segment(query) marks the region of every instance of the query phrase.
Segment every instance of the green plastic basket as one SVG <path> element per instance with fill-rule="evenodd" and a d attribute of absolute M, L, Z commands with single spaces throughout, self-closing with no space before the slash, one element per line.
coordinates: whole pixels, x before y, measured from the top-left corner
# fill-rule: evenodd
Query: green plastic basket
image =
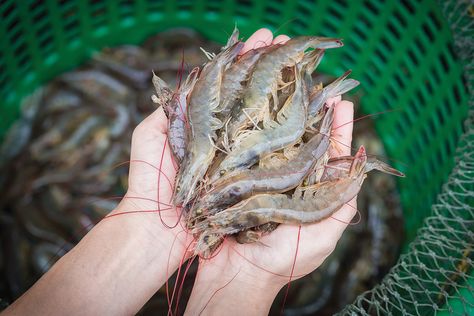
<path fill-rule="evenodd" d="M 320 70 L 333 75 L 340 75 L 347 69 L 353 69 L 352 77 L 362 82 L 359 89 L 362 108 L 366 114 L 394 109 L 398 110 L 378 117 L 375 121 L 377 130 L 394 165 L 405 172 L 408 177 L 398 183 L 406 221 L 407 244 L 413 239 L 424 218 L 429 215 L 431 206 L 454 165 L 454 154 L 468 111 L 468 93 L 463 82 L 463 69 L 454 52 L 452 35 L 435 1 L 380 1 L 376 0 L 358 1 L 235 1 L 231 0 L 171 1 L 52 1 L 22 1 L 4 0 L 0 5 L 0 96 L 2 101 L 0 109 L 0 138 L 19 115 L 19 102 L 36 88 L 63 72 L 76 67 L 104 46 L 139 43 L 152 34 L 172 27 L 185 26 L 194 28 L 210 39 L 223 42 L 236 24 L 245 38 L 260 27 L 268 27 L 280 34 L 297 35 L 306 33 L 344 38 L 345 47 L 327 53 Z"/>

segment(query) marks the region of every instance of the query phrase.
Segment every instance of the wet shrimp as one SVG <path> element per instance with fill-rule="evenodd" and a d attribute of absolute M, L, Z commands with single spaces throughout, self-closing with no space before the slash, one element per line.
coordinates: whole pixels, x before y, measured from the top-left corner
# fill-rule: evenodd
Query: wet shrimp
<path fill-rule="evenodd" d="M 303 52 L 309 48 L 317 48 L 321 49 L 341 47 L 342 43 L 339 39 L 305 36 L 301 36 L 292 39 L 281 45 L 276 45 L 269 47 L 256 64 L 249 80 L 239 108 L 236 115 L 232 117 L 228 125 L 228 135 L 232 139 L 236 136 L 238 132 L 244 129 L 248 126 L 254 124 L 263 119 L 269 107 L 269 98 L 271 95 L 276 103 L 277 101 L 277 92 L 278 84 L 282 82 L 281 73 L 284 68 L 293 66 L 300 62 L 303 57 Z"/>
<path fill-rule="evenodd" d="M 218 180 L 214 185 L 211 191 L 204 195 L 196 206 L 191 214 L 200 215 L 205 212 L 206 215 L 212 215 L 223 209 L 251 196 L 251 195 L 261 193 L 280 193 L 294 188 L 299 185 L 302 181 L 314 167 L 315 163 L 321 158 L 328 149 L 329 145 L 329 134 L 331 129 L 333 117 L 333 107 L 329 107 L 319 133 L 311 138 L 309 142 L 303 145 L 296 156 L 288 161 L 285 165 L 272 168 L 265 167 L 241 171 Z"/>
<path fill-rule="evenodd" d="M 235 237 L 237 242 L 241 244 L 252 243 L 258 242 L 261 237 L 270 233 L 276 229 L 279 225 L 279 223 L 271 222 L 253 228 L 242 231 L 239 232 Z"/>
<path fill-rule="evenodd" d="M 167 117 L 169 117 L 169 108 L 168 104 L 169 104 L 173 96 L 173 92 L 168 86 L 166 82 L 155 74 L 153 72 L 152 82 L 156 92 L 156 95 L 152 95 L 152 101 L 157 104 L 157 105 L 162 107 Z"/>
<path fill-rule="evenodd" d="M 314 223 L 322 220 L 330 216 L 357 195 L 366 176 L 364 167 L 368 159 L 363 146 L 356 155 L 352 163 L 348 176 L 337 180 L 324 182 L 305 188 L 302 194 L 296 193 L 290 197 L 284 194 L 258 194 L 206 219 L 195 226 L 192 232 L 200 235 L 195 251 L 204 251 L 207 246 L 204 242 L 207 236 L 221 236 L 238 233 L 243 230 L 272 222 L 297 225 Z"/>
<path fill-rule="evenodd" d="M 238 42 L 219 54 L 206 64 L 189 97 L 189 105 L 187 109 L 187 116 L 190 129 L 187 136 L 193 140 L 186 143 L 186 152 L 180 169 L 177 178 L 174 196 L 174 205 L 186 204 L 193 198 L 196 192 L 196 187 L 198 183 L 203 177 L 212 161 L 216 149 L 214 143 L 216 136 L 216 130 L 222 126 L 222 122 L 217 119 L 214 114 L 219 104 L 220 96 L 220 89 L 223 71 L 228 64 L 233 60 L 243 47 L 243 43 Z"/>
<path fill-rule="evenodd" d="M 118 49 L 105 49 L 99 54 L 93 56 L 94 63 L 105 69 L 136 89 L 144 89 L 148 87 L 150 76 L 151 76 L 149 63 L 150 57 L 146 51 L 139 47 L 127 45 L 123 45 Z"/>
<path fill-rule="evenodd" d="M 351 71 L 349 70 L 344 73 L 344 74 L 322 89 L 314 91 L 310 96 L 310 101 L 308 107 L 308 127 L 312 126 L 320 120 L 321 116 L 318 115 L 326 101 L 331 98 L 346 93 L 359 85 L 359 81 L 352 79 L 345 79 L 350 75 Z"/>
<path fill-rule="evenodd" d="M 96 102 L 103 104 L 107 102 L 121 102 L 126 103 L 132 97 L 133 93 L 128 87 L 119 81 L 105 73 L 95 70 L 86 70 L 82 71 L 63 74 L 59 79 L 64 84 L 92 99 Z"/>
<path fill-rule="evenodd" d="M 219 116 L 225 120 L 229 116 L 231 111 L 244 90 L 244 83 L 253 69 L 253 67 L 266 48 L 260 48 L 251 50 L 242 55 L 239 60 L 230 66 L 225 72 L 223 76 L 221 88 L 221 98 L 219 108 Z"/>
<path fill-rule="evenodd" d="M 262 130 L 253 130 L 247 131 L 239 136 L 235 141 L 234 148 L 225 158 L 221 163 L 218 169 L 219 171 L 211 177 L 211 182 L 232 171 L 249 167 L 258 161 L 260 157 L 272 152 L 283 148 L 296 142 L 305 133 L 305 128 L 308 99 L 307 88 L 303 76 L 306 71 L 312 72 L 314 64 L 319 56 L 316 51 L 309 53 L 315 58 L 301 67 L 297 67 L 295 75 L 295 86 L 294 93 L 287 100 L 277 115 L 277 121 L 268 121 Z"/>
<path fill-rule="evenodd" d="M 320 180 L 321 182 L 326 181 L 330 181 L 339 178 L 347 176 L 349 169 L 351 165 L 355 158 L 351 156 L 343 156 L 341 157 L 333 158 L 329 159 L 324 171 Z M 405 174 L 393 168 L 386 163 L 377 159 L 373 157 L 368 157 L 365 166 L 364 172 L 367 173 L 373 170 L 377 170 L 387 174 L 393 175 L 399 177 L 405 177 Z"/>
<path fill-rule="evenodd" d="M 194 68 L 191 72 L 183 85 L 171 100 L 168 107 L 168 142 L 175 158 L 180 164 L 185 156 L 186 136 L 186 121 L 187 97 L 193 88 L 196 81 L 199 70 L 199 68 Z"/>

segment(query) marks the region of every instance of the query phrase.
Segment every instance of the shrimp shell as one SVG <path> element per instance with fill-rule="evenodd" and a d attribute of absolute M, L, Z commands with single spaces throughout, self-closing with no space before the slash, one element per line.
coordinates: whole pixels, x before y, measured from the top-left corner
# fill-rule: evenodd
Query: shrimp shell
<path fill-rule="evenodd" d="M 192 70 L 183 86 L 177 94 L 172 99 L 168 107 L 168 142 L 175 158 L 176 158 L 180 164 L 184 158 L 186 143 L 186 117 L 185 115 L 187 107 L 187 96 L 193 88 L 196 81 L 199 70 L 199 67 Z"/>
<path fill-rule="evenodd" d="M 192 232 L 207 235 L 224 235 L 237 233 L 243 230 L 272 222 L 284 224 L 308 224 L 320 221 L 330 216 L 357 195 L 366 176 L 364 168 L 367 160 L 364 149 L 356 155 L 351 167 L 351 171 L 347 177 L 321 183 L 306 188 L 302 196 L 294 195 L 290 197 L 284 194 L 259 194 L 241 202 L 230 208 L 209 217 L 195 226 Z"/>
<path fill-rule="evenodd" d="M 173 91 L 170 89 L 165 81 L 159 77 L 154 73 L 153 72 L 152 82 L 156 92 L 156 95 L 152 95 L 152 101 L 163 108 L 167 117 L 169 117 L 169 112 L 170 110 L 168 105 L 170 102 L 173 96 Z"/>
<path fill-rule="evenodd" d="M 354 157 L 350 156 L 342 156 L 344 157 L 330 158 L 325 168 L 320 181 L 330 181 L 334 180 L 338 178 L 346 177 L 349 171 L 351 164 L 354 160 Z M 386 163 L 377 159 L 373 157 L 368 157 L 364 172 L 367 173 L 373 170 L 377 170 L 385 173 L 399 177 L 405 177 L 405 174 L 393 168 Z"/>
<path fill-rule="evenodd" d="M 271 46 L 267 49 L 265 54 L 258 60 L 247 86 L 238 114 L 232 118 L 229 124 L 229 135 L 232 140 L 237 134 L 237 132 L 242 130 L 251 124 L 260 120 L 262 114 L 268 109 L 269 103 L 269 96 L 273 96 L 275 102 L 277 102 L 276 92 L 278 83 L 282 81 L 281 76 L 281 72 L 284 67 L 293 66 L 301 61 L 304 55 L 304 51 L 309 48 L 318 48 L 323 49 L 330 48 L 341 47 L 342 43 L 339 39 L 318 37 L 303 36 L 290 39 L 284 44 Z"/>
<path fill-rule="evenodd" d="M 295 188 L 308 174 L 311 171 L 318 160 L 327 150 L 329 146 L 329 134 L 331 129 L 333 117 L 333 107 L 330 107 L 323 122 L 320 133 L 312 137 L 310 141 L 302 146 L 297 156 L 290 160 L 283 166 L 272 168 L 260 168 L 236 172 L 215 182 L 212 190 L 201 198 L 200 202 L 195 208 L 195 213 L 199 215 L 205 210 L 207 214 L 214 214 L 224 208 L 234 204 L 243 199 L 249 198 L 252 194 L 265 193 L 280 193 Z"/>
<path fill-rule="evenodd" d="M 325 87 L 321 90 L 315 90 L 318 91 L 314 94 L 310 95 L 310 99 L 308 107 L 308 126 L 314 125 L 320 118 L 317 116 L 323 106 L 329 98 L 344 94 L 351 90 L 359 85 L 359 81 L 352 79 L 346 79 L 350 74 L 352 70 L 348 70 L 341 76 Z"/>
<path fill-rule="evenodd" d="M 236 236 L 236 241 L 241 244 L 257 242 L 261 237 L 270 233 L 276 229 L 279 225 L 279 223 L 271 222 L 264 224 L 256 227 L 239 232 Z"/>
<path fill-rule="evenodd" d="M 206 64 L 189 97 L 189 105 L 187 109 L 187 116 L 190 127 L 187 137 L 193 141 L 187 141 L 186 148 L 186 152 L 180 169 L 177 178 L 174 195 L 174 205 L 186 204 L 196 195 L 195 188 L 206 172 L 213 158 L 216 149 L 214 143 L 216 136 L 215 130 L 221 127 L 221 122 L 214 116 L 214 112 L 219 105 L 220 95 L 220 89 L 223 72 L 228 63 L 232 61 L 240 51 L 244 43 L 238 42 L 220 53 L 211 61 Z"/>
<path fill-rule="evenodd" d="M 305 133 L 306 115 L 306 110 L 308 102 L 307 90 L 299 69 L 296 70 L 295 87 L 295 91 L 287 100 L 277 116 L 277 121 L 268 122 L 263 130 L 251 130 L 242 135 L 235 141 L 234 148 L 222 162 L 219 167 L 219 172 L 214 174 L 211 178 L 211 182 L 216 180 L 222 175 L 232 171 L 245 168 L 250 166 L 257 162 L 259 158 L 267 154 L 296 142 Z"/>
<path fill-rule="evenodd" d="M 105 49 L 99 54 L 94 55 L 93 59 L 98 66 L 104 68 L 122 80 L 136 89 L 140 90 L 148 87 L 150 76 L 150 67 L 149 63 L 150 57 L 146 51 L 139 47 L 125 45 L 117 49 Z"/>
<path fill-rule="evenodd" d="M 234 106 L 244 90 L 244 82 L 248 77 L 253 68 L 253 67 L 264 51 L 264 49 L 255 49 L 247 52 L 236 62 L 229 67 L 225 72 L 223 76 L 221 88 L 221 98 L 219 108 L 219 116 L 225 120 L 229 115 Z"/>

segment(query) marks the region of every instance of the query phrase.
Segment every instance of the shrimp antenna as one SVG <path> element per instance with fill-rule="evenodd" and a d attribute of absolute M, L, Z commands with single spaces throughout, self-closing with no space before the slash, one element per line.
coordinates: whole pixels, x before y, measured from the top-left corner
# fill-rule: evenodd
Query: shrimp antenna
<path fill-rule="evenodd" d="M 207 52 L 204 48 L 200 47 L 200 50 L 205 54 L 206 58 L 209 58 L 207 59 L 211 60 L 216 57 L 216 54 L 215 53 Z"/>

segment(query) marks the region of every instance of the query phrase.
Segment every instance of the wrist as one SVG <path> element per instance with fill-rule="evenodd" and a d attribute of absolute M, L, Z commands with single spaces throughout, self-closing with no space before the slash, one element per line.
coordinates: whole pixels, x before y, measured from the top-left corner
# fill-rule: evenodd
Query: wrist
<path fill-rule="evenodd" d="M 275 281 L 275 277 L 263 271 L 258 276 L 254 274 L 254 271 L 247 271 L 243 268 L 233 265 L 220 265 L 212 260 L 200 262 L 199 270 L 186 311 L 187 314 L 198 314 L 209 315 L 226 313 L 231 314 L 260 315 L 267 315 L 276 296 L 284 283 L 279 281 Z"/>
<path fill-rule="evenodd" d="M 167 208 L 160 214 L 157 208 L 157 203 L 150 200 L 134 199 L 132 194 L 127 193 L 124 198 L 116 208 L 104 219 L 120 227 L 132 238 L 143 244 L 147 251 L 148 255 L 158 261 L 154 263 L 162 267 L 167 267 L 165 274 L 170 274 L 163 276 L 164 280 L 176 270 L 182 261 L 189 258 L 189 254 L 185 254 L 187 246 L 192 240 L 192 236 L 185 231 L 181 223 L 177 223 L 180 217 L 176 215 L 176 210 Z"/>

